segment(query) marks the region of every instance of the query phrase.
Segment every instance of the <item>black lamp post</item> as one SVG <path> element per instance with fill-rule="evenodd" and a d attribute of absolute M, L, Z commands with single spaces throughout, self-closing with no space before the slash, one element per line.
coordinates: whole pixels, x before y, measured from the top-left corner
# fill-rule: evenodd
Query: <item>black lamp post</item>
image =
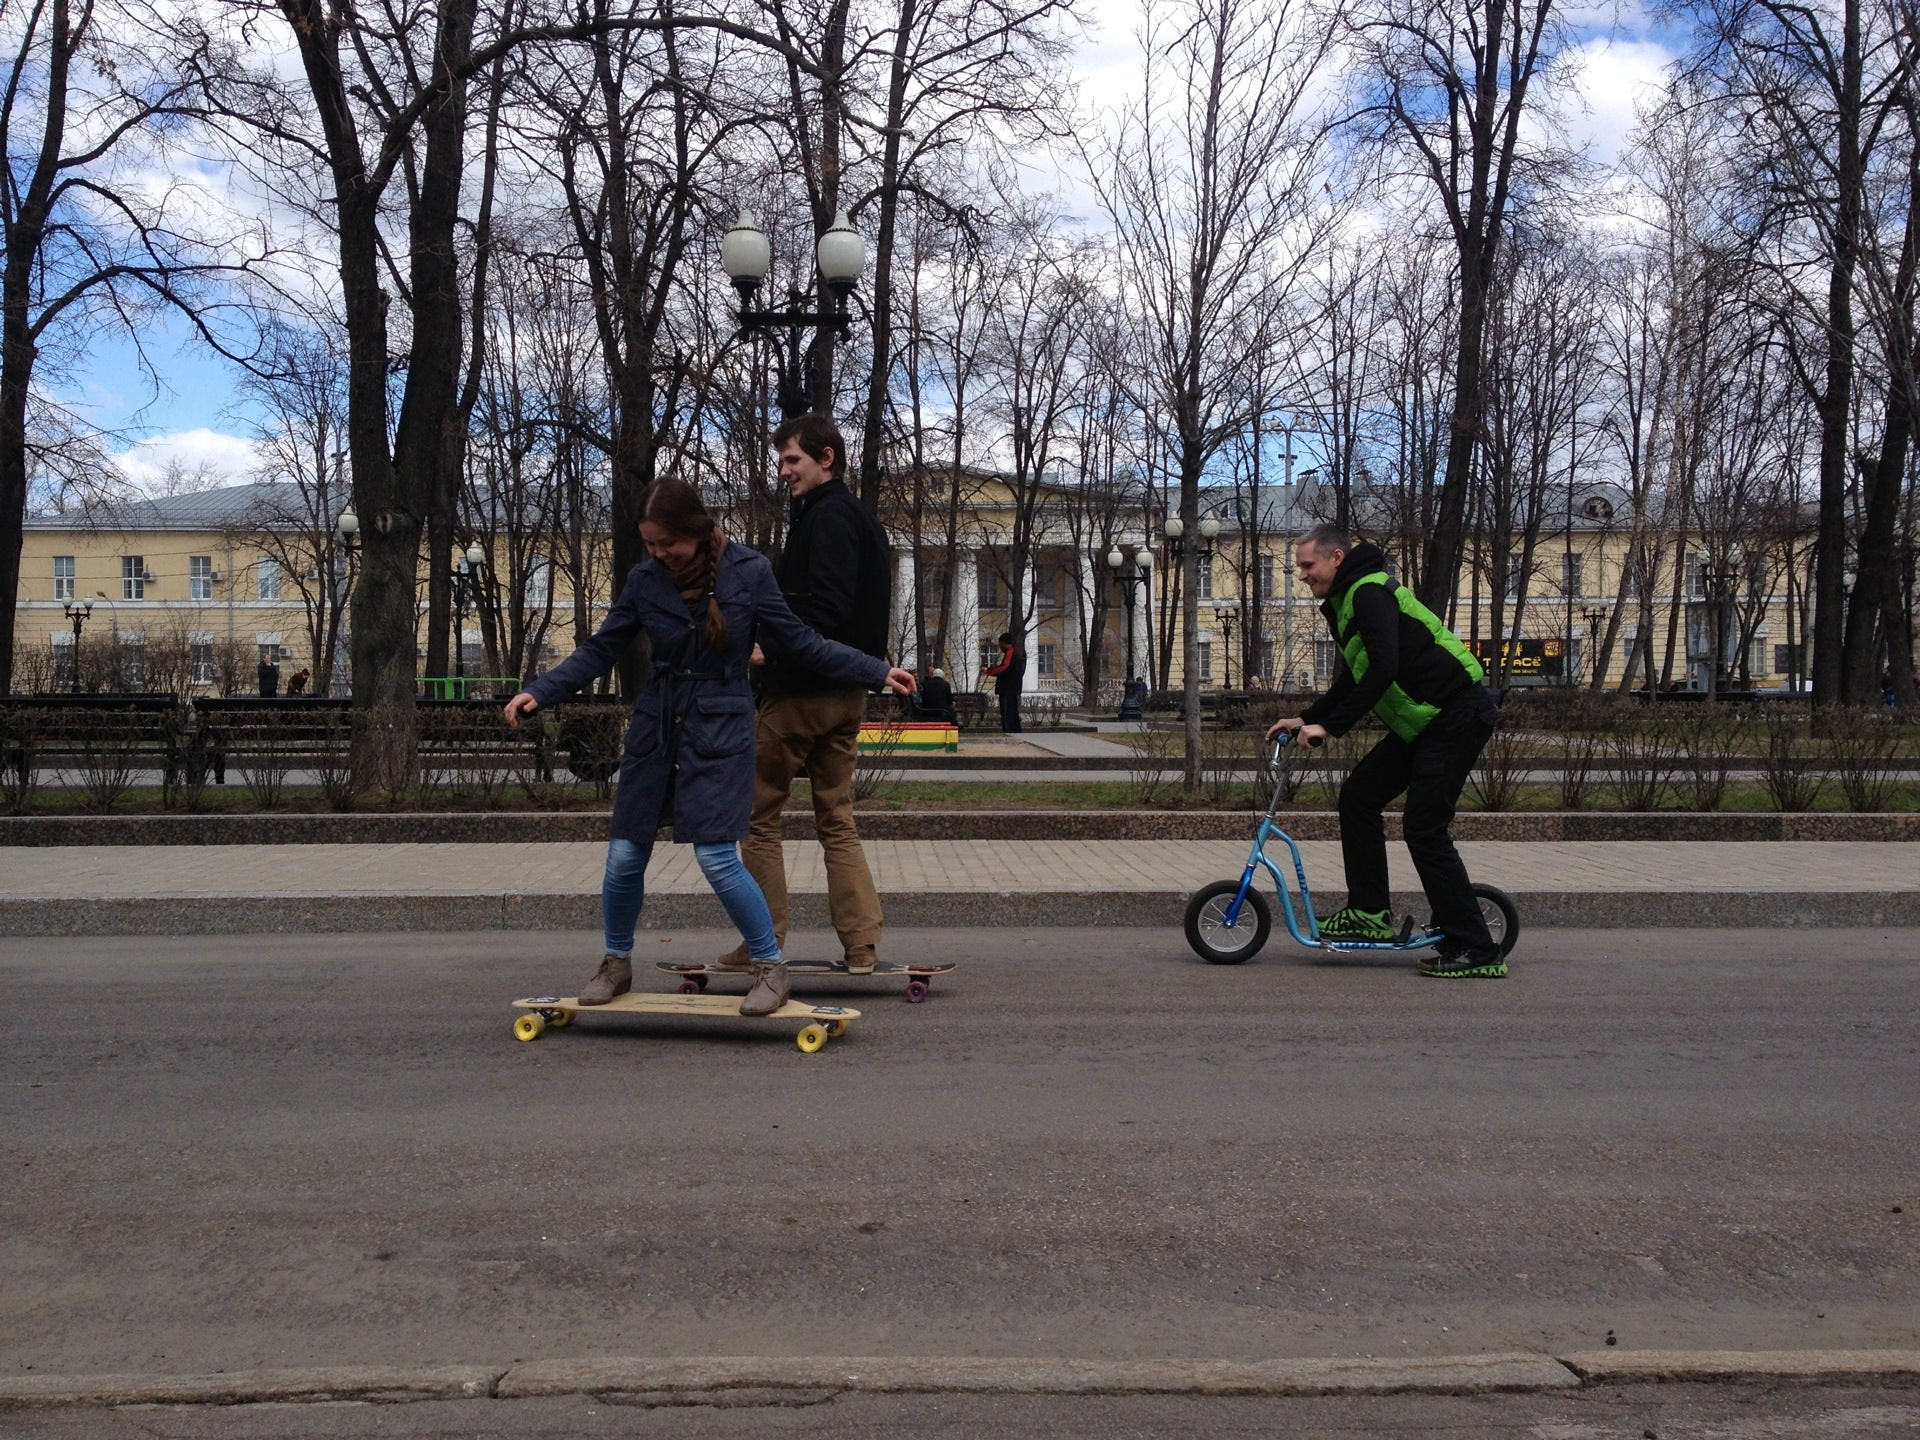
<path fill-rule="evenodd" d="M 1708 598 L 1709 650 L 1709 694 L 1715 698 L 1727 688 L 1728 657 L 1726 651 L 1727 614 L 1737 573 L 1730 564 L 1722 563 L 1708 566 L 1705 575 Z"/>
<path fill-rule="evenodd" d="M 486 554 L 477 542 L 468 546 L 464 554 L 464 563 L 454 568 L 450 573 L 455 610 L 454 635 L 455 678 L 464 682 L 464 613 L 470 592 L 477 612 L 479 591 Z M 464 684 L 461 684 L 459 698 L 465 699 Z"/>
<path fill-rule="evenodd" d="M 1232 644 L 1234 624 L 1237 617 L 1234 609 L 1229 606 L 1220 606 L 1215 609 L 1215 617 L 1223 631 L 1223 671 L 1222 690 L 1231 690 L 1231 672 Z"/>
<path fill-rule="evenodd" d="M 1125 648 L 1123 694 L 1116 720 L 1139 720 L 1143 718 L 1138 695 L 1139 686 L 1134 675 L 1136 588 L 1144 595 L 1150 581 L 1151 551 L 1144 543 L 1131 540 L 1117 541 L 1104 559 L 1121 588 L 1125 622 Z"/>
<path fill-rule="evenodd" d="M 831 334 L 849 337 L 851 319 L 848 302 L 866 265 L 865 245 L 841 210 L 816 245 L 817 283 L 813 295 L 790 286 L 784 308 L 764 310 L 753 309 L 757 293 L 771 268 L 771 246 L 751 213 L 743 210 L 721 243 L 721 264 L 740 299 L 738 339 L 756 332 L 768 335 L 775 353 L 778 380 L 777 397 L 783 419 L 827 408 L 827 397 L 818 394 L 823 353 L 831 346 Z M 810 342 L 804 342 L 807 329 L 816 331 Z"/>
<path fill-rule="evenodd" d="M 71 694 L 81 694 L 80 661 L 80 649 L 83 626 L 91 614 L 94 602 L 90 599 L 69 601 L 64 604 L 64 614 L 72 623 L 73 637 L 70 683 Z"/>
<path fill-rule="evenodd" d="M 1600 646 L 1600 631 L 1607 618 L 1607 611 L 1604 607 L 1592 606 L 1584 609 L 1583 616 L 1589 632 L 1589 647 L 1587 668 L 1597 665 Z M 1598 678 L 1596 670 L 1593 674 Z"/>

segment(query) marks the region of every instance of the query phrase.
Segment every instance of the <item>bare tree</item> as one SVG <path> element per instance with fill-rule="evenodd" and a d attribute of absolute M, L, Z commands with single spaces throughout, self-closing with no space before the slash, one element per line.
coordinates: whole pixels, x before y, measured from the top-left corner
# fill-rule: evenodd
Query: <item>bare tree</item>
<path fill-rule="evenodd" d="M 1121 108 L 1116 134 L 1091 159 L 1095 183 L 1119 239 L 1121 288 L 1141 319 L 1141 368 L 1131 379 L 1136 405 L 1165 410 L 1179 515 L 1188 536 L 1198 538 L 1201 477 L 1229 440 L 1250 423 L 1243 372 L 1265 315 L 1283 304 L 1312 248 L 1320 133 L 1310 113 L 1316 79 L 1332 45 L 1330 16 L 1295 0 L 1182 0 L 1150 13 L 1142 39 L 1148 57 L 1140 97 Z M 1185 788 L 1192 794 L 1202 785 L 1195 545 L 1187 545 L 1179 574 L 1186 701 Z"/>

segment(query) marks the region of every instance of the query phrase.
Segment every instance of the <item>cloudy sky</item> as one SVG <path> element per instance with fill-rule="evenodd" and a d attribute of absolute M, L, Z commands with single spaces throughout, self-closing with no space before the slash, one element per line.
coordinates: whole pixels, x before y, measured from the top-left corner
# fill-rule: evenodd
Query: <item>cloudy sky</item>
<path fill-rule="evenodd" d="M 159 488 L 171 470 L 217 476 L 227 484 L 245 481 L 255 460 L 247 413 L 234 392 L 232 371 L 197 347 L 184 327 L 170 322 L 148 335 L 146 350 L 160 380 L 142 372 L 129 345 L 101 342 L 89 356 L 82 377 L 64 398 L 105 429 L 136 438 L 117 456 L 124 473 L 141 488 Z M 1635 110 L 1656 87 L 1675 54 L 1673 36 L 1660 32 L 1638 7 L 1584 10 L 1578 17 L 1579 44 L 1573 58 L 1578 99 L 1561 118 L 1571 138 L 1601 164 L 1616 162 L 1635 119 Z M 1084 103 L 1097 111 L 1103 98 L 1131 93 L 1139 67 L 1139 0 L 1089 0 L 1083 7 L 1095 29 L 1076 56 L 1075 69 Z M 1087 192 L 1070 174 L 1052 177 L 1039 177 L 1079 197 Z"/>

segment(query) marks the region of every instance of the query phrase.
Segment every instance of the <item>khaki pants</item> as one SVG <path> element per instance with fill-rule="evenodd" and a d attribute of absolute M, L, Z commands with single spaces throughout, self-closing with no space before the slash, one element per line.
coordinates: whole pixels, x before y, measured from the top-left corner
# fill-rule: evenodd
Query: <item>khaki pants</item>
<path fill-rule="evenodd" d="M 743 861 L 765 894 L 779 941 L 784 946 L 790 919 L 781 834 L 781 813 L 798 772 L 804 765 L 810 778 L 818 838 L 824 852 L 831 921 L 848 956 L 877 947 L 883 926 L 881 903 L 854 824 L 852 794 L 859 730 L 865 713 L 866 691 L 846 690 L 763 701 L 758 711 L 755 800 L 749 837 L 742 847 Z"/>

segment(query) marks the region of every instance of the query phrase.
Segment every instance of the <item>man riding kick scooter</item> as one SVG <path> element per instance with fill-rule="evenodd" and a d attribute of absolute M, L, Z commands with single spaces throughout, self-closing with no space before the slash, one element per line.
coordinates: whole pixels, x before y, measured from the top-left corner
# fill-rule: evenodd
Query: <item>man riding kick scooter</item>
<path fill-rule="evenodd" d="M 1422 975 L 1449 978 L 1500 978 L 1508 969 L 1488 929 L 1449 831 L 1459 795 L 1499 716 L 1479 661 L 1437 617 L 1389 575 L 1385 554 L 1334 525 L 1319 525 L 1295 547 L 1298 573 L 1320 605 L 1344 662 L 1329 690 L 1300 716 L 1283 718 L 1269 729 L 1268 738 L 1284 730 L 1309 745 L 1346 734 L 1371 709 L 1388 732 L 1351 771 L 1340 790 L 1339 809 L 1348 893 L 1346 907 L 1319 922 L 1322 933 L 1333 938 L 1375 940 L 1394 939 L 1384 822 L 1386 804 L 1405 791 L 1404 837 L 1431 908 L 1433 928 L 1445 934 L 1434 958 L 1420 961 Z"/>

